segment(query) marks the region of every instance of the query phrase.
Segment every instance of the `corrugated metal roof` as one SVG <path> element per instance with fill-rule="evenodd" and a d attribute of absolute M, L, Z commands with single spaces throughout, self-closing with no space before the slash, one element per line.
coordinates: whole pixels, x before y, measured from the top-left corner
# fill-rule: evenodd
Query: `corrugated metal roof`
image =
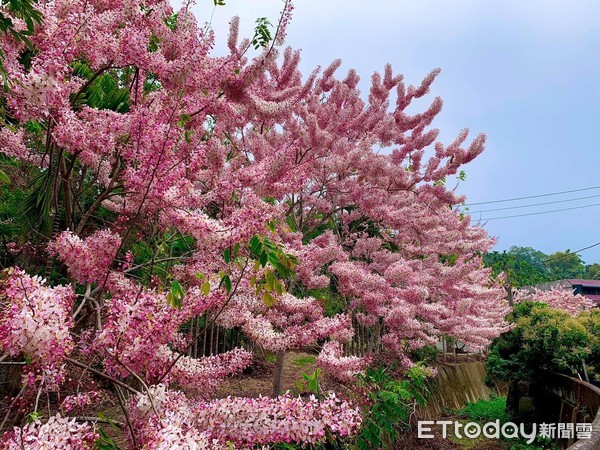
<path fill-rule="evenodd" d="M 577 279 L 576 279 L 566 279 L 570 284 L 574 286 L 576 285 L 580 285 L 588 287 L 600 287 L 600 280 Z"/>

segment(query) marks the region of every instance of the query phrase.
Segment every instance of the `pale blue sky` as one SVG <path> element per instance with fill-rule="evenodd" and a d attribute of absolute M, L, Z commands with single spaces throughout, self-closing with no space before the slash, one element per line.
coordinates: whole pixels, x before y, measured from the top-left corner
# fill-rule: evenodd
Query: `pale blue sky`
<path fill-rule="evenodd" d="M 458 188 L 467 195 L 469 203 L 563 191 L 600 185 L 600 155 L 596 130 L 600 111 L 600 27 L 596 25 L 600 12 L 600 2 L 581 0 L 548 1 L 426 0 L 335 1 L 298 0 L 288 35 L 287 44 L 302 49 L 302 67 L 306 73 L 317 65 L 326 66 L 338 56 L 344 61 L 340 74 L 353 67 L 363 77 L 363 92 L 373 71 L 381 70 L 387 61 L 411 83 L 418 83 L 432 68 L 441 67 L 442 73 L 432 87 L 432 94 L 443 97 L 444 108 L 434 125 L 440 129 L 442 141 L 450 142 L 462 127 L 469 127 L 473 133 L 484 132 L 488 135 L 487 149 L 477 160 L 465 167 L 468 180 Z M 497 249 L 505 249 L 512 245 L 531 246 L 547 253 L 568 248 L 575 250 L 600 241 L 598 226 L 600 210 L 599 206 L 534 216 L 489 221 L 485 228 L 498 239 Z M 242 18 L 241 36 L 251 36 L 255 18 L 265 16 L 275 23 L 283 3 L 279 0 L 226 0 L 226 6 L 217 8 L 211 23 L 217 35 L 217 52 L 223 52 L 229 19 L 235 14 Z M 600 203 L 599 197 L 529 208 L 484 213 L 482 217 L 495 217 Z M 197 0 L 194 11 L 201 22 L 209 20 L 213 9 L 211 0 Z M 566 195 L 528 200 L 533 203 L 600 195 L 599 189 Z M 600 261 L 599 246 L 581 253 L 587 263 Z M 523 202 L 489 205 L 485 209 L 527 204 Z"/>

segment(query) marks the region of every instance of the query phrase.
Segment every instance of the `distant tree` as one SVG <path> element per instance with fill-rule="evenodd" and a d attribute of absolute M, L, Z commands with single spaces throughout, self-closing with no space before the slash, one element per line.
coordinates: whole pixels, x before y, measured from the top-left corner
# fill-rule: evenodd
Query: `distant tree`
<path fill-rule="evenodd" d="M 586 265 L 585 269 L 586 269 L 585 279 L 600 279 L 600 263 L 593 263 L 595 264 Z"/>
<path fill-rule="evenodd" d="M 500 252 L 496 251 L 484 255 L 483 259 L 486 266 L 492 268 L 493 275 L 497 277 L 502 273 L 505 278 L 505 285 L 517 288 L 568 278 L 585 278 L 600 279 L 600 264 L 585 266 L 579 255 L 568 250 L 555 252 L 549 256 L 531 247 L 523 247 L 513 246 L 507 251 Z"/>
<path fill-rule="evenodd" d="M 586 268 L 582 260 L 578 254 L 573 253 L 568 249 L 562 253 L 561 251 L 551 254 L 545 262 L 547 267 L 550 272 L 552 280 L 556 280 L 568 278 L 583 278 L 586 274 Z"/>
<path fill-rule="evenodd" d="M 542 252 L 529 247 L 521 247 L 513 246 L 507 251 L 499 252 L 497 251 L 491 252 L 484 256 L 484 263 L 493 270 L 493 274 L 497 276 L 501 273 L 505 274 L 507 284 L 515 288 L 534 285 L 548 281 L 552 278 L 547 266 L 543 262 L 549 257 Z"/>

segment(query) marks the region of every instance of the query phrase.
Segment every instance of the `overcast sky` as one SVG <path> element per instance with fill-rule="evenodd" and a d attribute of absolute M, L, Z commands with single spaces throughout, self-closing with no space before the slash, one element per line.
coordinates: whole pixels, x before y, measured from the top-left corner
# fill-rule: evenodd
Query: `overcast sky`
<path fill-rule="evenodd" d="M 600 12 L 600 2 L 577 0 L 554 1 L 520 0 L 414 0 L 346 1 L 298 0 L 287 38 L 289 46 L 302 49 L 302 67 L 305 74 L 317 65 L 326 66 L 337 57 L 344 61 L 340 74 L 353 67 L 362 76 L 364 93 L 371 74 L 389 62 L 396 72 L 404 73 L 407 83 L 417 84 L 432 68 L 439 67 L 443 70 L 432 88 L 431 99 L 438 94 L 444 101 L 444 108 L 434 125 L 440 129 L 442 142 L 451 141 L 462 127 L 469 127 L 473 133 L 485 132 L 488 136 L 487 148 L 481 156 L 465 167 L 468 179 L 458 188 L 472 203 L 527 196 L 600 186 L 600 154 L 597 135 L 600 115 L 600 28 L 596 25 Z M 474 206 L 470 210 L 476 211 L 553 201 L 563 202 L 535 207 L 486 212 L 475 216 L 489 218 L 568 208 L 578 209 L 546 214 L 488 221 L 485 227 L 498 241 L 496 248 L 502 250 L 514 245 L 533 247 L 547 253 L 566 249 L 577 250 L 600 241 L 600 189 L 595 189 L 516 202 Z M 255 18 L 266 16 L 275 24 L 283 3 L 279 0 L 226 0 L 226 6 L 216 8 L 211 22 L 217 36 L 217 53 L 223 53 L 230 17 L 238 15 L 242 18 L 241 35 L 251 37 Z M 208 21 L 213 11 L 211 0 L 197 0 L 194 10 L 200 22 Z M 600 262 L 599 246 L 580 253 L 586 262 Z M 588 208 L 577 207 L 599 204 Z"/>

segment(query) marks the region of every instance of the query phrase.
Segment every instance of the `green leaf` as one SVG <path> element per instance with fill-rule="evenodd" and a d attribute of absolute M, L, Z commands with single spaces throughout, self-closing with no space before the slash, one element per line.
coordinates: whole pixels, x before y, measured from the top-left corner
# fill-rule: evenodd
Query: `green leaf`
<path fill-rule="evenodd" d="M 182 286 L 178 281 L 173 281 L 172 286 L 172 290 L 174 294 L 175 295 L 180 298 L 183 298 L 185 294 L 184 288 Z"/>
<path fill-rule="evenodd" d="M 201 293 L 204 295 L 208 295 L 210 291 L 210 283 L 211 282 L 207 281 L 202 285 L 201 289 Z"/>
<path fill-rule="evenodd" d="M 261 253 L 262 249 L 262 244 L 258 236 L 257 237 L 256 235 L 251 238 L 250 242 L 250 246 L 252 251 L 255 255 L 259 255 Z"/>
<path fill-rule="evenodd" d="M 225 263 L 229 264 L 229 263 L 231 260 L 231 250 L 229 247 L 225 249 L 223 253 L 223 256 Z"/>
<path fill-rule="evenodd" d="M 185 293 L 184 289 L 178 281 L 173 281 L 170 291 L 167 294 L 167 304 L 181 310 L 182 304 L 181 300 L 185 297 Z"/>
<path fill-rule="evenodd" d="M 238 254 L 239 253 L 240 245 L 239 243 L 236 243 L 233 248 L 233 257 L 236 257 Z"/>
<path fill-rule="evenodd" d="M 177 123 L 178 126 L 182 127 L 189 121 L 190 117 L 190 115 L 188 114 L 183 114 L 180 117 L 180 119 Z"/>
<path fill-rule="evenodd" d="M 280 295 L 282 295 L 284 291 L 283 287 L 279 280 L 278 279 L 274 279 L 273 284 L 275 291 Z"/>
<path fill-rule="evenodd" d="M 315 374 L 315 376 L 310 380 L 309 385 L 309 389 L 313 391 L 318 391 L 319 386 L 318 379 Z"/>
<path fill-rule="evenodd" d="M 296 232 L 297 231 L 297 227 L 294 218 L 291 216 L 287 216 L 286 219 L 286 223 L 289 227 L 292 232 Z"/>
<path fill-rule="evenodd" d="M 6 173 L 1 170 L 0 171 L 0 182 L 6 184 L 10 184 L 10 179 L 6 174 Z"/>
<path fill-rule="evenodd" d="M 263 301 L 267 307 L 271 307 L 277 304 L 277 301 L 275 297 L 273 296 L 268 292 L 264 292 L 263 295 Z"/>
<path fill-rule="evenodd" d="M 219 289 L 223 284 L 225 287 L 227 292 L 229 293 L 231 290 L 231 281 L 229 275 L 225 274 L 221 279 L 221 281 L 219 285 Z"/>
<path fill-rule="evenodd" d="M 260 258 L 259 260 L 262 267 L 265 267 L 266 264 L 268 259 L 268 254 L 264 251 L 260 254 Z"/>
<path fill-rule="evenodd" d="M 100 438 L 95 441 L 95 448 L 99 450 L 118 450 L 120 449 L 113 439 L 109 437 L 106 433 L 102 428 L 98 428 L 98 433 L 99 431 Z"/>
<path fill-rule="evenodd" d="M 166 296 L 167 304 L 172 307 L 176 307 L 177 301 L 173 295 L 172 292 L 168 292 Z"/>

